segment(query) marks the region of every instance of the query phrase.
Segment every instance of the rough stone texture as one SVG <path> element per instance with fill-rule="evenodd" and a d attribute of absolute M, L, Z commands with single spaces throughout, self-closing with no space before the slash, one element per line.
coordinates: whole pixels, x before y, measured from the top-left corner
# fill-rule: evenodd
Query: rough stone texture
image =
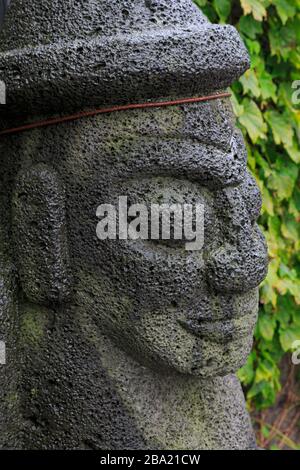
<path fill-rule="evenodd" d="M 60 183 L 58 175 L 51 169 L 44 165 L 36 165 L 21 173 L 17 179 L 12 204 L 12 218 L 15 236 L 14 240 L 19 262 L 19 276 L 26 297 L 33 302 L 46 303 L 52 302 L 59 303 L 67 301 L 70 292 L 70 276 L 65 207 L 65 197 L 64 190 Z"/>
<path fill-rule="evenodd" d="M 256 446 L 241 387 L 234 374 L 245 361 L 250 350 L 258 303 L 258 285 L 267 273 L 267 254 L 265 242 L 256 224 L 261 204 L 260 195 L 254 180 L 246 170 L 246 153 L 241 135 L 236 129 L 228 98 L 204 103 L 109 114 L 28 132 L 0 139 L 1 167 L 0 188 L 0 332 L 7 344 L 8 364 L 0 367 L 0 444 L 1 448 L 65 449 L 250 449 Z M 2 120 L 3 126 L 19 123 L 14 111 L 27 112 L 29 121 L 37 119 L 37 113 L 59 111 L 69 108 L 151 98 L 167 99 L 223 89 L 247 68 L 248 57 L 233 27 L 210 26 L 201 13 L 187 0 L 172 2 L 166 0 L 124 1 L 32 1 L 13 0 L 1 38 L 0 75 L 8 84 L 8 106 L 11 116 Z M 184 242 L 148 241 L 100 241 L 96 235 L 96 209 L 102 203 L 117 204 L 119 195 L 127 195 L 130 203 L 205 203 L 205 246 L 201 252 L 186 252 Z"/>
<path fill-rule="evenodd" d="M 210 25 L 191 1 L 181 0 L 174 2 L 167 0 L 88 0 L 64 0 L 29 2 L 25 0 L 14 0 L 7 14 L 6 25 L 0 37 L 0 75 L 6 78 L 8 93 L 8 108 L 10 112 L 35 112 L 64 111 L 79 107 L 126 102 L 157 98 L 168 94 L 190 95 L 228 86 L 248 68 L 249 60 L 245 49 L 235 29 L 230 26 Z"/>

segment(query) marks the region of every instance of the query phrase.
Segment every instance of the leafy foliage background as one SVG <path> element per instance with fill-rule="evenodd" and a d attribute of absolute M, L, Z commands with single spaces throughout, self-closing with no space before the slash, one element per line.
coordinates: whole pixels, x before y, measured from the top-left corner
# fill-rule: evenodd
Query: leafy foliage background
<path fill-rule="evenodd" d="M 261 289 L 261 301 L 259 319 L 255 334 L 255 344 L 247 365 L 238 373 L 247 391 L 247 400 L 250 408 L 262 409 L 273 404 L 281 387 L 281 373 L 279 365 L 283 356 L 292 351 L 292 345 L 295 340 L 300 340 L 300 262 L 299 248 L 300 196 L 299 173 L 300 151 L 300 107 L 292 104 L 292 94 L 300 100 L 300 81 L 297 90 L 292 88 L 293 81 L 300 80 L 300 0 L 193 0 L 213 23 L 231 23 L 238 29 L 249 51 L 253 67 L 233 86 L 233 106 L 248 147 L 249 167 L 256 178 L 263 196 L 263 207 L 260 225 L 268 241 L 270 260 L 269 274 Z"/>

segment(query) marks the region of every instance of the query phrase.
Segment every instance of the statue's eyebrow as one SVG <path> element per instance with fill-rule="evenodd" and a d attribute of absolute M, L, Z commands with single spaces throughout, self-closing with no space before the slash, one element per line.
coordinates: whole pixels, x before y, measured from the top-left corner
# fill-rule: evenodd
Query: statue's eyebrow
<path fill-rule="evenodd" d="M 219 148 L 212 144 L 203 144 L 191 139 L 163 139 L 159 143 L 154 140 L 150 143 L 148 138 L 143 147 L 143 153 L 142 157 L 138 151 L 124 147 L 124 155 L 126 152 L 126 159 L 123 164 L 120 155 L 114 171 L 117 178 L 122 180 L 139 178 L 145 176 L 162 176 L 188 179 L 192 181 L 197 181 L 205 185 L 216 185 L 218 188 L 241 183 L 246 167 L 246 154 L 244 149 L 233 149 L 227 152 Z"/>

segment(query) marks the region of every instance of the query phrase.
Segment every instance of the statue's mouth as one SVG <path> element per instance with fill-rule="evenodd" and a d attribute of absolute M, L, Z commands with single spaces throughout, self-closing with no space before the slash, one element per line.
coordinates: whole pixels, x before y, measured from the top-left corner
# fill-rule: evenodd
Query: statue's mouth
<path fill-rule="evenodd" d="M 252 314 L 249 314 L 239 318 L 220 321 L 220 320 L 215 321 L 183 320 L 178 320 L 178 323 L 187 331 L 197 337 L 209 340 L 213 342 L 221 343 L 225 343 L 242 339 L 242 338 L 251 336 L 256 322 L 256 315 Z"/>

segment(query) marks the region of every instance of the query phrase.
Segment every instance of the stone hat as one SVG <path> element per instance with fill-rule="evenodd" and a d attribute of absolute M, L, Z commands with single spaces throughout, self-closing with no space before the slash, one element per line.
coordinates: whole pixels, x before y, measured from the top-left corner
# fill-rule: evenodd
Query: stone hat
<path fill-rule="evenodd" d="M 159 99 L 165 97 L 187 97 L 221 90 L 228 86 L 249 67 L 248 54 L 236 30 L 231 26 L 212 25 L 190 0 L 12 0 L 0 36 L 0 80 L 5 82 L 7 90 L 6 112 L 52 113 L 111 104 L 121 104 Z"/>

